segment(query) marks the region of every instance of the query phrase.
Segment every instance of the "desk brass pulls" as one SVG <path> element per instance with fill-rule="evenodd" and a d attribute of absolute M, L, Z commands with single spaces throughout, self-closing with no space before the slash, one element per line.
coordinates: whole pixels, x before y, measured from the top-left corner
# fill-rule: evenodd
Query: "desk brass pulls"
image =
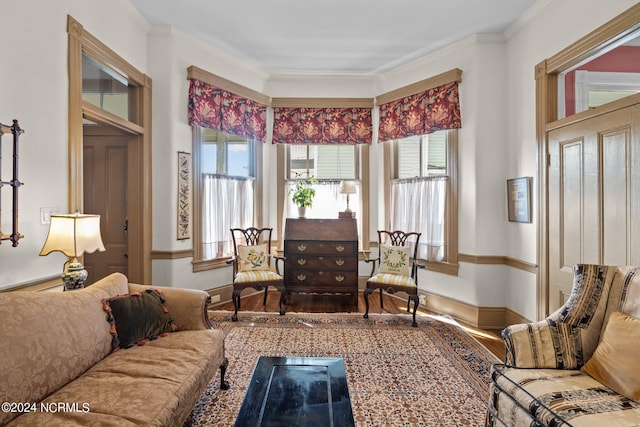
<path fill-rule="evenodd" d="M 336 265 L 341 266 L 345 263 L 344 259 L 336 259 L 335 262 Z"/>
<path fill-rule="evenodd" d="M 298 264 L 302 266 L 303 265 L 305 265 L 307 261 L 303 258 L 299 258 L 297 261 Z"/>
<path fill-rule="evenodd" d="M 343 281 L 345 277 L 342 275 L 336 275 L 335 278 L 337 282 L 341 282 Z"/>
<path fill-rule="evenodd" d="M 303 274 L 299 274 L 295 277 L 300 281 L 304 281 L 306 280 L 306 276 Z"/>
<path fill-rule="evenodd" d="M 297 246 L 298 250 L 302 252 L 306 250 L 306 245 L 302 244 L 300 244 Z"/>
<path fill-rule="evenodd" d="M 341 245 L 337 245 L 339 246 L 336 246 L 336 250 L 339 252 L 343 252 L 345 248 L 345 247 Z"/>

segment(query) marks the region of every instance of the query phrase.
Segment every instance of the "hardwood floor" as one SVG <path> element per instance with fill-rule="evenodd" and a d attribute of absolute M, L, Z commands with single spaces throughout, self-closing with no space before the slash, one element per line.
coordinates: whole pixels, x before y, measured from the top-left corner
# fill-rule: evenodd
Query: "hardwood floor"
<path fill-rule="evenodd" d="M 352 297 L 347 295 L 319 295 L 293 294 L 289 295 L 285 311 L 290 312 L 327 313 L 365 313 L 365 304 L 363 294 L 361 291 L 358 296 L 357 308 Z M 465 330 L 473 336 L 500 359 L 504 360 L 505 349 L 499 330 L 482 330 L 461 323 Z M 267 295 L 267 304 L 263 305 L 263 292 L 243 296 L 241 300 L 241 310 L 278 313 L 279 293 L 274 290 L 270 290 Z M 406 313 L 406 299 L 384 293 L 384 309 L 380 309 L 379 296 L 375 291 L 369 298 L 370 308 L 369 313 L 384 313 L 391 314 Z M 226 310 L 233 311 L 234 307 L 232 301 L 211 306 L 212 309 Z M 430 312 L 419 307 L 418 315 L 432 315 L 437 313 Z"/>

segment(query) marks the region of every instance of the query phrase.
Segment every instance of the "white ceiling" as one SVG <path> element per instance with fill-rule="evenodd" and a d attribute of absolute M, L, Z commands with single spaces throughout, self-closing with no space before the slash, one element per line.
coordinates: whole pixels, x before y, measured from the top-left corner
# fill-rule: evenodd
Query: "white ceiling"
<path fill-rule="evenodd" d="M 227 51 L 270 73 L 274 72 L 376 74 L 388 71 L 448 45 L 476 34 L 502 32 L 538 0 L 327 0 L 319 1 L 297 0 L 129 0 L 152 25 L 170 25 Z"/>

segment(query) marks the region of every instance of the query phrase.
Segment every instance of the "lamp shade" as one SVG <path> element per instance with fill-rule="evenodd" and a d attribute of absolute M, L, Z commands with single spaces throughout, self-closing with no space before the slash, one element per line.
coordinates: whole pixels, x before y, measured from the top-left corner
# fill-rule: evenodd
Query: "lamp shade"
<path fill-rule="evenodd" d="M 88 214 L 69 214 L 67 215 L 52 215 L 48 235 L 44 245 L 39 255 L 43 256 L 55 251 L 59 251 L 70 257 L 78 257 L 86 252 L 91 253 L 97 250 L 101 252 L 105 250 L 101 237 L 100 230 L 100 216 Z"/>
<path fill-rule="evenodd" d="M 351 181 L 342 181 L 341 184 L 340 189 L 340 193 L 343 194 L 355 194 L 356 192 L 356 186 L 355 182 Z"/>

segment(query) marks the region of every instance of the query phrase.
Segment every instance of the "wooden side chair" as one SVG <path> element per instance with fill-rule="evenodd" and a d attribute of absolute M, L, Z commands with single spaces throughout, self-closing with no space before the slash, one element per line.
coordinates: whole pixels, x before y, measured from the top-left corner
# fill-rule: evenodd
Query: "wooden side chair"
<path fill-rule="evenodd" d="M 281 316 L 285 314 L 283 306 L 285 296 L 283 278 L 279 271 L 278 261 L 285 259 L 271 254 L 272 228 L 260 228 L 250 227 L 245 229 L 239 228 L 230 229 L 233 242 L 234 256 L 226 262 L 233 265 L 233 288 L 232 299 L 234 303 L 234 313 L 231 321 L 238 321 L 237 313 L 240 307 L 240 295 L 246 288 L 252 288 L 259 291 L 264 289 L 264 300 L 262 304 L 266 305 L 268 287 L 273 286 L 280 291 L 279 311 Z"/>
<path fill-rule="evenodd" d="M 425 266 L 416 262 L 418 246 L 421 233 L 413 232 L 378 230 L 379 254 L 377 258 L 364 260 L 368 263 L 372 263 L 371 275 L 366 284 L 364 295 L 366 309 L 363 317 L 368 319 L 369 303 L 368 297 L 375 289 L 379 289 L 381 309 L 383 307 L 383 290 L 388 293 L 403 292 L 408 295 L 407 312 L 410 312 L 410 304 L 413 300 L 413 327 L 417 327 L 416 312 L 419 304 L 418 287 L 418 278 L 417 269 Z M 376 272 L 376 264 L 378 266 L 377 275 Z"/>

